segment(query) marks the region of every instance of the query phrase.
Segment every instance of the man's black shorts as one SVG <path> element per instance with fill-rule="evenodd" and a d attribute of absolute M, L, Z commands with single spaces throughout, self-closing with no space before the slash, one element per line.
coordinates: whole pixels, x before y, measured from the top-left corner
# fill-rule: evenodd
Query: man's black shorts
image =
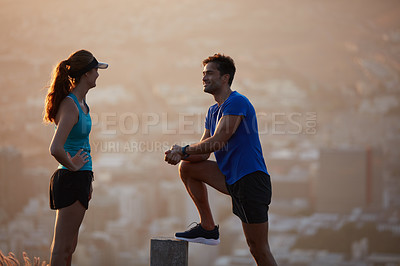
<path fill-rule="evenodd" d="M 60 209 L 71 205 L 78 200 L 87 210 L 91 194 L 91 184 L 93 180 L 93 172 L 88 170 L 82 171 L 71 171 L 64 169 L 59 169 L 55 171 L 50 180 L 49 194 L 50 208 L 53 209 Z"/>
<path fill-rule="evenodd" d="M 232 185 L 225 183 L 232 198 L 232 205 L 233 213 L 239 217 L 244 223 L 262 223 L 268 221 L 268 215 L 269 205 L 271 201 L 272 192 L 270 176 L 262 171 L 256 171 L 243 177 Z"/>

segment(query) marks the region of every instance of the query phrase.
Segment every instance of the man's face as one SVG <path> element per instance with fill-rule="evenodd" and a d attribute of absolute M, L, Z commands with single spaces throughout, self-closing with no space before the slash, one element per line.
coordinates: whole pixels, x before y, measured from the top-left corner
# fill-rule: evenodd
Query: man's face
<path fill-rule="evenodd" d="M 207 64 L 206 64 L 203 69 L 203 79 L 202 77 L 203 85 L 203 91 L 211 94 L 215 94 L 221 87 L 221 77 L 220 73 L 217 68 L 216 63 L 211 62 Z"/>

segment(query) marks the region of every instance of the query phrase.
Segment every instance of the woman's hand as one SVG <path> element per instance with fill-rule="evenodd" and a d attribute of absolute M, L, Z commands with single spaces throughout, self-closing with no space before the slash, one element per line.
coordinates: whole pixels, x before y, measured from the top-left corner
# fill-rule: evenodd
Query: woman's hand
<path fill-rule="evenodd" d="M 77 171 L 83 167 L 89 160 L 89 154 L 88 156 L 87 152 L 83 152 L 83 149 L 80 149 L 73 158 L 67 151 L 67 155 L 73 164 L 73 168 L 68 170 L 74 171 Z"/>

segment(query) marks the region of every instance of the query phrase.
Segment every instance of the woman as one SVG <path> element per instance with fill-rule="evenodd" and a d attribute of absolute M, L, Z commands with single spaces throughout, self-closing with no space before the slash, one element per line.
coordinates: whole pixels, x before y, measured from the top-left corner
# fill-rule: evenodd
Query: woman
<path fill-rule="evenodd" d="M 50 208 L 57 210 L 55 223 L 54 234 L 51 250 L 50 265 L 71 265 L 72 256 L 77 244 L 79 228 L 81 224 L 91 196 L 93 176 L 89 140 L 89 134 L 91 130 L 91 120 L 88 106 L 85 100 L 87 92 L 96 85 L 96 80 L 99 76 L 98 69 L 104 69 L 109 66 L 104 63 L 99 63 L 91 53 L 85 50 L 81 50 L 70 55 L 68 59 L 60 62 L 54 70 L 51 84 L 46 97 L 44 121 L 55 124 L 56 128 L 50 147 L 50 153 L 59 163 L 59 167 L 52 176 L 50 182 Z"/>

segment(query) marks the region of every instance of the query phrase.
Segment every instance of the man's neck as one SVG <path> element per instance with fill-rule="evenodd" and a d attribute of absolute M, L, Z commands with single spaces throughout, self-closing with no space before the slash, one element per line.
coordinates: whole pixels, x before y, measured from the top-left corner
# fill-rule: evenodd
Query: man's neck
<path fill-rule="evenodd" d="M 217 94 L 214 95 L 214 98 L 216 102 L 217 102 L 219 106 L 229 97 L 232 92 L 231 88 L 230 87 L 226 87 L 228 88 L 221 90 L 221 92 Z"/>

